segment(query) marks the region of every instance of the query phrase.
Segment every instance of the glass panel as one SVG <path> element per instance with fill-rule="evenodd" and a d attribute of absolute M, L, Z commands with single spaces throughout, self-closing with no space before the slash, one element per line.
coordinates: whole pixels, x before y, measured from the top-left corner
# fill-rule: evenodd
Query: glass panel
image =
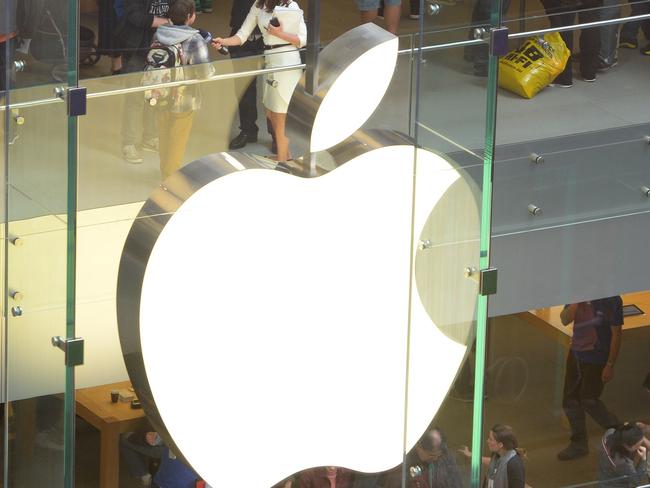
<path fill-rule="evenodd" d="M 55 96 L 55 88 L 63 89 L 76 82 L 76 11 L 65 2 L 0 2 L 1 14 L 2 86 L 7 92 L 3 99 L 3 141 L 6 206 L 3 213 L 5 225 L 4 234 L 8 239 L 3 268 L 7 285 L 4 330 L 4 369 L 6 417 L 5 434 L 7 450 L 3 486 L 73 486 L 70 476 L 73 454 L 74 417 L 70 385 L 72 370 L 65 371 L 63 352 L 51 346 L 53 336 L 67 337 L 73 333 L 73 316 L 65 303 L 70 295 L 66 273 L 73 256 L 68 231 L 76 225 L 69 220 L 68 177 L 77 173 L 68 171 L 69 157 L 74 162 L 76 141 L 68 139 L 76 133 L 70 130 L 65 103 Z"/>
<path fill-rule="evenodd" d="M 30 486 L 34 485 L 63 486 L 63 397 L 65 378 L 62 352 L 52 347 L 51 336 L 65 336 L 66 310 L 66 197 L 67 149 L 65 104 L 60 102 L 21 108 L 15 116 L 24 118 L 24 124 L 16 125 L 16 118 L 8 119 L 10 126 L 5 138 L 8 150 L 8 169 L 6 234 L 9 238 L 4 271 L 7 277 L 6 340 L 6 393 L 8 424 L 8 467 L 5 486 Z M 10 91 L 9 98 L 30 99 L 31 89 Z"/>
<path fill-rule="evenodd" d="M 128 392 L 129 380 L 139 381 L 131 369 L 129 378 L 125 365 L 132 368 L 141 353 L 120 347 L 116 311 L 117 274 L 122 251 L 129 232 L 145 200 L 160 187 L 162 179 L 160 157 L 173 149 L 175 167 L 183 167 L 193 160 L 226 150 L 230 142 L 240 131 L 239 103 L 252 80 L 256 81 L 257 115 L 254 120 L 258 128 L 257 141 L 249 142 L 240 150 L 260 159 L 270 156 L 272 142 L 263 112 L 261 91 L 271 86 L 263 76 L 230 76 L 242 72 L 254 72 L 263 66 L 264 59 L 258 56 L 244 59 L 224 60 L 212 53 L 219 60 L 211 64 L 215 75 L 224 75 L 224 79 L 206 80 L 202 73 L 205 66 L 184 69 L 185 88 L 198 96 L 184 137 L 180 126 L 163 132 L 171 113 L 163 103 L 149 106 L 150 95 L 142 84 L 142 72 L 84 80 L 89 92 L 88 115 L 80 119 L 80 152 L 77 273 L 77 335 L 85 337 L 87 346 L 85 366 L 78 371 L 77 395 L 79 420 L 78 451 L 97 453 L 97 458 L 77 468 L 77 478 L 91 484 L 108 479 L 122 487 L 134 482 L 140 467 L 108 459 L 108 451 L 120 441 L 115 433 L 110 440 L 100 441 L 98 430 L 105 429 L 104 423 L 93 420 L 93 402 L 109 402 L 111 389 Z M 380 106 L 348 142 L 354 150 L 358 140 L 381 148 L 383 135 L 372 131 L 398 131 L 397 138 L 408 147 L 411 143 L 403 134 L 414 134 L 412 96 L 415 80 L 411 37 L 399 39 L 404 53 L 398 57 L 396 70 Z M 398 464 L 402 453 L 406 343 L 407 331 L 409 254 L 405 253 L 405 259 L 391 267 L 390 272 L 402 272 L 404 300 L 392 333 L 400 339 L 390 344 L 401 356 L 397 371 L 391 370 L 400 381 L 401 389 L 397 392 L 368 379 L 366 389 L 379 388 L 372 394 L 399 410 L 399 421 L 390 426 L 394 464 Z M 401 237 L 408 246 L 411 242 L 410 224 L 412 211 L 413 167 L 412 150 L 408 150 L 399 181 L 393 181 L 393 197 L 406 218 Z M 160 425 L 158 414 L 152 411 L 146 397 L 142 398 L 145 412 L 124 408 L 124 404 L 109 405 L 101 414 L 118 418 L 125 431 L 157 429 Z M 323 151 L 317 155 L 318 172 L 329 172 L 344 161 L 347 169 L 360 163 L 345 160 L 353 153 Z M 125 109 L 130 109 L 137 107 L 128 133 L 140 157 L 128 159 L 123 151 L 125 130 Z M 293 157 L 298 158 L 307 140 L 293 130 L 289 133 Z M 386 223 L 381 219 L 374 226 L 356 220 L 350 231 L 361 224 L 365 240 Z M 144 133 L 146 112 L 151 109 L 158 124 L 148 138 Z M 305 362 L 304 352 L 295 347 L 289 353 L 296 365 Z M 368 188 L 387 177 L 380 172 L 366 175 Z M 287 250 L 313 253 L 313 245 L 292 245 Z M 159 151 L 141 151 L 152 138 L 158 138 Z M 139 225 L 154 227 L 159 218 L 141 217 Z M 360 357 L 367 352 L 345 345 L 350 356 Z M 360 473 L 351 473 L 361 482 L 378 479 Z M 202 381 L 201 376 L 188 371 L 188 383 Z M 214 402 L 206 401 L 204 405 L 214 418 Z M 192 301 L 200 309 L 205 301 L 195 295 Z M 287 261 L 275 253 L 273 260 L 278 266 Z M 294 474 L 294 480 L 314 474 L 314 470 L 308 473 Z M 263 204 L 267 200 L 256 194 L 250 198 Z M 194 253 L 198 253 L 196 245 L 203 240 L 195 235 Z M 303 199 L 317 198 L 317 194 L 307 192 Z M 220 402 L 226 416 L 230 403 Z M 300 199 L 285 208 L 307 203 Z M 379 282 L 392 286 L 386 278 L 378 277 Z M 181 443 L 183 433 L 174 436 L 174 441 Z M 291 340 L 280 341 L 279 347 L 290 345 Z M 197 352 L 196 357 L 209 357 L 213 355 Z M 276 253 L 283 253 L 286 246 L 278 246 Z M 290 286 L 281 293 L 291 296 Z M 377 358 L 389 356 L 375 351 Z M 256 243 L 239 243 L 242 248 Z M 273 301 L 282 300 L 274 292 Z M 278 201 L 277 194 L 267 201 Z M 379 338 L 372 343 L 379 349 Z M 273 56 L 266 55 L 267 66 Z M 357 440 L 363 445 L 369 438 Z M 205 289 L 192 291 L 201 295 Z M 188 325 L 195 321 L 183 318 Z M 146 424 L 145 413 L 152 424 Z M 390 403 L 383 396 L 391 396 Z"/>
<path fill-rule="evenodd" d="M 437 32 L 425 32 L 421 38 L 422 50 L 419 55 L 416 128 L 418 141 L 424 148 L 417 158 L 417 193 L 427 195 L 431 202 L 416 202 L 414 224 L 422 214 L 427 224 L 413 235 L 420 243 L 415 259 L 410 336 L 408 426 L 417 421 L 420 408 L 429 413 L 427 433 L 415 444 L 407 444 L 404 486 L 416 486 L 418 481 L 453 486 L 480 486 L 480 427 L 482 416 L 483 387 L 482 382 L 487 302 L 487 297 L 478 295 L 478 278 L 481 270 L 489 267 L 489 228 L 494 105 L 496 88 L 496 59 L 489 56 L 486 43 L 467 42 L 468 28 L 441 29 Z M 435 392 L 436 400 L 418 401 L 416 389 L 420 381 L 428 382 L 429 392 Z M 454 12 L 458 17 L 447 17 L 443 6 L 435 22 L 462 23 L 464 7 Z M 416 319 L 422 307 L 436 327 L 419 331 Z M 435 358 L 427 375 L 414 368 L 426 354 Z M 431 172 L 426 166 L 429 157 L 438 158 L 438 165 Z M 491 4 L 487 2 L 487 20 L 489 24 Z M 494 25 L 498 24 L 498 10 L 494 15 Z M 424 18 L 425 28 L 431 20 Z"/>
<path fill-rule="evenodd" d="M 593 84 L 579 78 L 580 64 L 576 63 L 572 88 L 546 87 L 529 101 L 504 90 L 500 90 L 494 180 L 494 223 L 492 233 L 492 259 L 500 274 L 499 293 L 490 301 L 489 352 L 485 381 L 487 390 L 485 434 L 496 422 L 513 426 L 520 445 L 526 449 L 526 481 L 532 486 L 601 486 L 602 482 L 623 475 L 621 465 L 630 466 L 630 474 L 639 467 L 639 459 L 632 450 L 618 449 L 609 428 L 626 421 L 632 424 L 647 417 L 647 393 L 642 385 L 647 373 L 648 342 L 645 303 L 647 296 L 645 245 L 647 238 L 648 200 L 644 189 L 650 176 L 647 165 L 648 101 L 635 95 L 645 82 L 645 60 L 637 51 L 620 49 L 615 69 L 599 71 Z M 631 486 L 647 484 L 647 476 L 634 477 L 610 483 Z M 643 434 L 629 430 L 628 446 L 633 446 Z M 610 466 L 608 455 L 619 460 Z"/>

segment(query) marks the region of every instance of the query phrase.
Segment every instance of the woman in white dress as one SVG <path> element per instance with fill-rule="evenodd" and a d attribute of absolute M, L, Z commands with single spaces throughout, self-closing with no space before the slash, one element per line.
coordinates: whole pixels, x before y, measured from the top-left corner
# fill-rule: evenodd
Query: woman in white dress
<path fill-rule="evenodd" d="M 298 32 L 294 34 L 284 31 L 281 23 L 277 27 L 269 24 L 273 17 L 275 7 L 283 7 L 294 10 L 300 10 L 298 4 L 291 0 L 257 0 L 252 7 L 240 30 L 233 36 L 226 38 L 216 38 L 213 43 L 217 49 L 223 46 L 239 46 L 247 40 L 255 28 L 259 26 L 265 45 L 265 66 L 269 68 L 296 65 L 301 63 L 300 55 L 298 49 L 306 45 L 307 28 L 301 15 Z M 290 158 L 289 151 L 289 141 L 285 133 L 286 115 L 291 97 L 302 74 L 301 70 L 295 70 L 273 73 L 265 76 L 263 103 L 274 130 L 277 146 L 277 161 L 285 161 Z"/>

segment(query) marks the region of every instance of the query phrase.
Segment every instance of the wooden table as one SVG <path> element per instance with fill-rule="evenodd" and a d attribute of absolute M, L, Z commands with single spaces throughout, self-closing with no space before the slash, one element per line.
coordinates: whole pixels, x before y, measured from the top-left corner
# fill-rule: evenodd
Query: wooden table
<path fill-rule="evenodd" d="M 121 382 L 76 390 L 76 414 L 99 430 L 101 435 L 100 448 L 100 488 L 119 488 L 119 442 L 121 433 L 138 430 L 149 430 L 148 423 L 142 409 L 130 409 L 130 403 L 120 403 L 112 404 L 110 396 L 111 390 L 127 389 L 131 388 L 130 381 Z"/>
<path fill-rule="evenodd" d="M 641 315 L 629 316 L 624 318 L 623 330 L 645 327 L 650 325 L 650 292 L 638 292 L 622 295 L 623 305 L 636 305 L 645 313 Z M 561 324 L 560 314 L 565 305 L 559 305 L 554 307 L 532 310 L 519 315 L 532 323 L 540 322 L 546 325 L 550 325 L 567 336 L 572 337 L 572 325 L 566 326 Z"/>

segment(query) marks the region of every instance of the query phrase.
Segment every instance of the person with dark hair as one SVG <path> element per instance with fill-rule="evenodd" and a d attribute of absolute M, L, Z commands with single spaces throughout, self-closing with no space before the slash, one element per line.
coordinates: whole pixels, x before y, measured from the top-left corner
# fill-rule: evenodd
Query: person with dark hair
<path fill-rule="evenodd" d="M 125 10 L 116 34 L 119 39 L 120 46 L 123 51 L 123 73 L 143 72 L 146 62 L 145 58 L 157 28 L 171 23 L 167 17 L 171 0 L 125 0 Z M 133 93 L 125 96 L 124 103 L 122 126 L 122 154 L 125 160 L 130 163 L 141 163 L 143 159 L 140 149 L 153 152 L 158 152 L 158 140 L 156 132 L 155 114 L 152 107 L 147 104 L 141 93 Z M 139 128 L 142 124 L 142 138 L 138 138 Z M 137 147 L 140 139 L 141 146 Z"/>
<path fill-rule="evenodd" d="M 606 383 L 612 380 L 622 338 L 623 313 L 621 296 L 605 298 L 566 305 L 559 316 L 564 326 L 574 323 L 570 349 L 567 359 L 564 384 L 563 407 L 571 428 L 570 445 L 557 454 L 558 459 L 564 461 L 586 456 L 588 452 L 588 438 L 586 426 L 586 412 L 605 430 L 619 423 L 615 415 L 609 411 L 600 398 Z"/>
<path fill-rule="evenodd" d="M 525 488 L 525 470 L 523 460 L 525 456 L 525 450 L 519 447 L 518 441 L 512 428 L 507 425 L 496 424 L 490 431 L 487 441 L 491 456 L 482 458 L 482 463 L 486 470 L 486 477 L 483 483 L 483 488 Z M 467 446 L 463 446 L 459 452 L 470 459 L 471 453 Z"/>
<path fill-rule="evenodd" d="M 161 175 L 163 180 L 181 167 L 184 153 L 191 130 L 195 111 L 200 108 L 200 99 L 197 86 L 182 86 L 169 89 L 171 93 L 167 102 L 158 104 L 157 117 L 160 146 L 159 151 Z M 199 31 L 191 27 L 196 18 L 195 5 L 194 0 L 174 0 L 169 11 L 169 18 L 173 25 L 164 25 L 159 27 L 154 37 L 154 45 L 167 46 L 177 46 L 177 52 L 182 53 L 180 66 L 205 64 L 198 70 L 196 75 L 202 78 L 207 78 L 211 73 L 210 59 L 208 51 L 208 44 Z"/>
<path fill-rule="evenodd" d="M 407 457 L 407 470 L 406 474 L 409 488 L 461 488 L 462 484 L 456 461 L 453 454 L 449 452 L 446 439 L 443 433 L 437 426 L 426 432 Z"/>
<path fill-rule="evenodd" d="M 257 78 L 253 77 L 240 99 L 239 105 L 240 133 L 229 142 L 229 149 L 234 150 L 241 149 L 249 143 L 257 142 L 259 129 L 256 122 L 258 117 L 257 106 Z M 232 46 L 229 51 L 232 59 L 253 56 L 257 56 L 264 53 L 264 44 L 259 27 L 256 27 L 246 41 L 240 46 Z M 230 17 L 231 36 L 235 35 L 242 26 L 251 8 L 256 0 L 233 0 Z M 271 150 L 273 154 L 277 154 L 277 147 L 270 120 L 267 118 L 267 129 L 273 140 Z"/>
<path fill-rule="evenodd" d="M 218 50 L 222 46 L 239 46 L 245 43 L 254 31 L 257 26 L 262 33 L 266 51 L 265 61 L 268 68 L 282 67 L 301 64 L 299 49 L 306 45 L 307 30 L 302 14 L 299 20 L 299 25 L 296 33 L 285 32 L 281 22 L 276 26 L 271 23 L 276 7 L 300 11 L 298 4 L 292 0 L 257 0 L 250 10 L 240 30 L 233 36 L 226 38 L 217 38 L 212 42 Z M 265 78 L 263 102 L 266 109 L 267 116 L 271 121 L 277 146 L 277 161 L 282 162 L 290 159 L 289 142 L 285 132 L 286 119 L 288 106 L 296 86 L 302 75 L 301 69 L 268 74 Z"/>
<path fill-rule="evenodd" d="M 647 446 L 648 442 L 644 437 L 643 431 L 639 426 L 631 424 L 625 424 L 615 428 L 608 429 L 602 437 L 598 461 L 598 479 L 602 488 L 632 488 L 648 482 Z"/>

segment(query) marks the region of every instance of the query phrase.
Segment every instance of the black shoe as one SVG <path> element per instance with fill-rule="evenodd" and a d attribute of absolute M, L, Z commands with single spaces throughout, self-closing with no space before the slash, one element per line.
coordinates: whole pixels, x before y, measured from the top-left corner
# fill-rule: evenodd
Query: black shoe
<path fill-rule="evenodd" d="M 565 461 L 577 459 L 588 455 L 588 450 L 587 446 L 580 444 L 571 443 L 568 447 L 564 449 L 557 454 L 557 458 L 561 461 Z"/>
<path fill-rule="evenodd" d="M 257 142 L 257 134 L 249 134 L 245 132 L 241 131 L 234 139 L 230 141 L 229 145 L 229 149 L 233 150 L 240 149 L 244 147 L 249 143 Z"/>
<path fill-rule="evenodd" d="M 474 64 L 474 67 L 473 72 L 475 76 L 480 77 L 487 77 L 488 75 L 488 65 L 486 64 Z"/>

